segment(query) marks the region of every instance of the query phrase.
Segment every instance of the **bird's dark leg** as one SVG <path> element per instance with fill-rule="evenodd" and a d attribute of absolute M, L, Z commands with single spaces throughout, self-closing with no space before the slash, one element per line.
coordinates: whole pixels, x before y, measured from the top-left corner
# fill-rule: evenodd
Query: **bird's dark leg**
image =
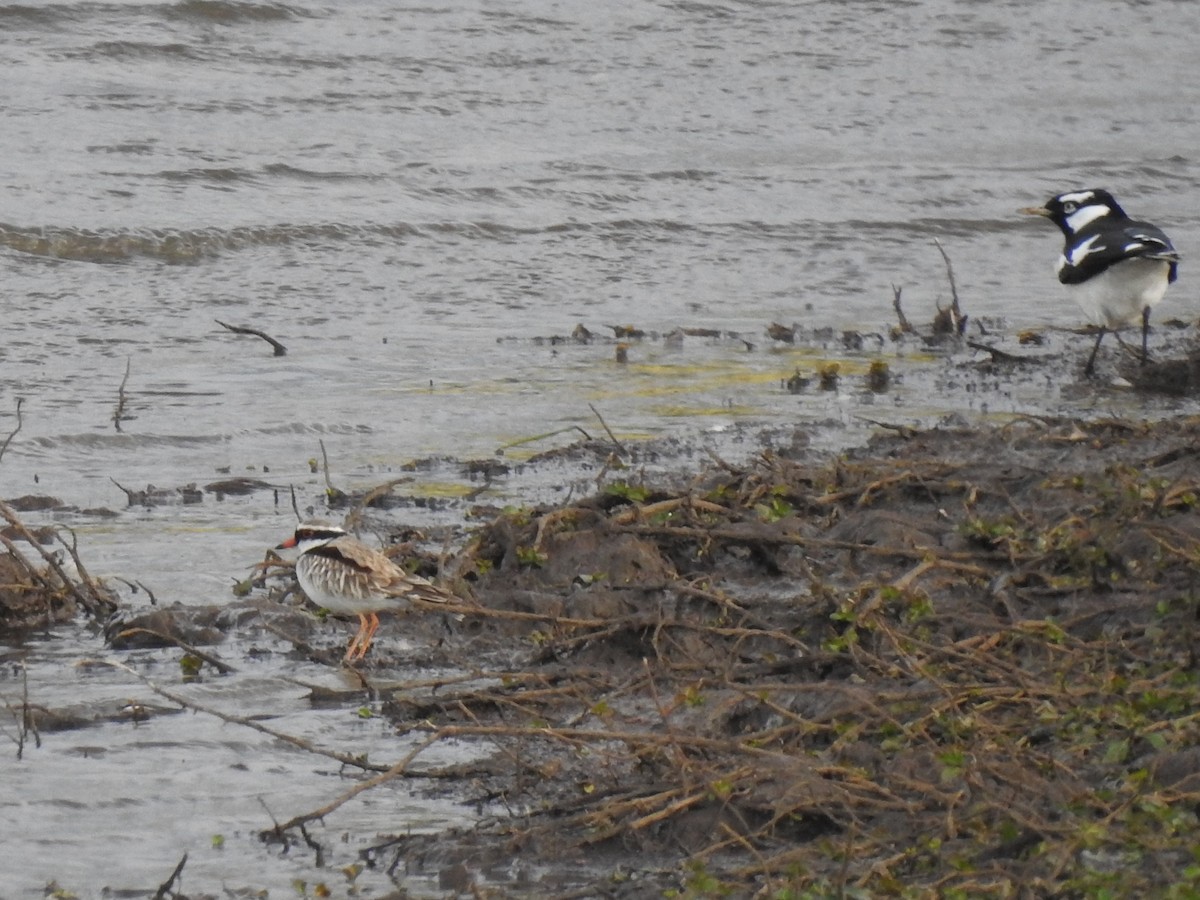
<path fill-rule="evenodd" d="M 1145 366 L 1148 356 L 1147 348 L 1148 340 L 1148 326 L 1150 314 L 1150 307 L 1146 306 L 1143 310 L 1142 315 L 1142 348 L 1141 365 Z"/>
<path fill-rule="evenodd" d="M 1094 364 L 1100 344 L 1106 332 L 1106 327 L 1101 327 L 1089 358 L 1084 370 L 1085 376 L 1090 377 L 1094 374 Z"/>

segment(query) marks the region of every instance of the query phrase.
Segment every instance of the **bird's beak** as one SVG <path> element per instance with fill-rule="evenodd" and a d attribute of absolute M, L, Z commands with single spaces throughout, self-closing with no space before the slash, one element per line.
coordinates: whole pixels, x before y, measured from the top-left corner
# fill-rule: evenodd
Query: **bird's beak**
<path fill-rule="evenodd" d="M 296 547 L 297 543 L 294 535 L 276 546 L 275 549 L 287 549 Z"/>
<path fill-rule="evenodd" d="M 1044 207 L 1028 207 L 1026 208 L 1020 208 L 1017 212 L 1028 215 L 1036 215 L 1046 217 L 1050 217 L 1050 211 Z"/>

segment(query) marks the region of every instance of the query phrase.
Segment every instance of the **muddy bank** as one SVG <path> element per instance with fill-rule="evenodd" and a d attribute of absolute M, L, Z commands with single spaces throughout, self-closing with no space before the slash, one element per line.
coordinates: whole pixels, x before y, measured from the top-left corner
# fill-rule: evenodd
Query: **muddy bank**
<path fill-rule="evenodd" d="M 312 884 L 425 896 L 848 896 L 1161 894 L 1196 889 L 1191 843 L 1200 802 L 1200 697 L 1195 649 L 1200 575 L 1200 418 L 1147 422 L 1023 416 L 995 428 L 881 428 L 865 447 L 834 454 L 818 448 L 797 428 L 746 434 L 762 449 L 743 465 L 675 439 L 642 443 L 591 439 L 512 466 L 561 473 L 594 492 L 552 504 L 501 507 L 463 499 L 466 523 L 420 530 L 401 524 L 413 502 L 389 493 L 394 481 L 358 496 L 328 488 L 325 515 L 386 538 L 391 552 L 466 598 L 458 613 L 387 621 L 370 657 L 336 686 L 310 684 L 310 708 L 385 716 L 398 750 L 370 757 L 350 739 L 320 742 L 263 718 L 222 710 L 171 684 L 152 686 L 160 701 L 47 708 L 12 701 L 22 736 L 156 719 L 190 708 L 273 737 L 291 749 L 334 759 L 355 786 L 339 795 L 313 771 L 307 789 L 328 802 L 275 824 L 263 817 L 259 851 L 311 862 Z M 180 682 L 229 683 L 270 655 L 289 672 L 297 662 L 337 675 L 347 632 L 311 614 L 286 564 L 272 558 L 225 603 L 209 607 L 152 606 L 111 616 L 116 594 L 89 576 L 66 529 L 28 530 L 8 507 L 0 625 L 11 630 L 89 615 L 120 654 L 166 646 L 178 652 Z M 356 799 L 399 779 L 417 797 L 474 811 L 474 825 L 414 835 L 407 819 Z M 355 864 L 338 875 L 323 868 L 350 840 Z M 344 803 L 357 809 L 354 827 L 343 825 Z"/>
<path fill-rule="evenodd" d="M 449 582 L 477 602 L 460 623 L 442 616 L 409 619 L 419 663 L 458 668 L 462 677 L 396 684 L 386 646 L 360 670 L 365 684 L 380 692 L 397 731 L 423 738 L 410 755 L 376 776 L 369 786 L 402 776 L 431 796 L 459 795 L 482 813 L 474 828 L 413 837 L 384 814 L 362 863 L 405 877 L 436 878 L 443 891 L 501 896 L 646 896 L 670 890 L 691 896 L 1090 895 L 1106 890 L 1123 897 L 1195 888 L 1191 849 L 1200 795 L 1200 703 L 1195 646 L 1200 578 L 1200 420 L 1082 423 L 1028 418 L 994 429 L 883 433 L 862 449 L 821 460 L 766 451 L 746 468 L 714 462 L 684 483 L 623 482 L 566 507 L 475 511 L 488 520 L 446 566 Z M 331 817 L 361 786 L 328 807 L 264 832 L 265 839 L 294 846 L 325 840 L 314 819 Z M 443 769 L 422 764 L 422 752 L 442 742 L 469 742 L 483 753 L 482 763 Z"/>

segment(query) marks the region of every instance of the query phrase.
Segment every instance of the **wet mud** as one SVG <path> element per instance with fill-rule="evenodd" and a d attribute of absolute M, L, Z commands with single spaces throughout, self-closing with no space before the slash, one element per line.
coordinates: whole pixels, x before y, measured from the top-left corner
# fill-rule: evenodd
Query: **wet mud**
<path fill-rule="evenodd" d="M 408 476 L 353 495 L 328 486 L 326 516 L 387 537 L 388 552 L 465 598 L 458 608 L 391 619 L 345 689 L 310 685 L 313 710 L 373 704 L 411 750 L 394 763 L 317 750 L 305 739 L 211 709 L 154 684 L 162 704 L 20 709 L 21 728 L 36 734 L 201 710 L 336 759 L 356 784 L 320 807 L 261 829 L 267 852 L 322 859 L 344 829 L 329 828 L 343 804 L 399 779 L 413 795 L 474 810 L 473 825 L 414 834 L 381 803 L 352 838 L 359 851 L 348 882 L 369 870 L 404 896 L 640 897 L 647 896 L 1129 896 L 1186 893 L 1200 885 L 1192 848 L 1200 802 L 1200 687 L 1195 646 L 1200 614 L 1200 417 L 1184 416 L 1153 422 L 1026 415 L 996 426 L 881 427 L 865 446 L 831 453 L 792 428 L 756 434 L 757 452 L 738 464 L 671 440 L 624 444 L 609 432 L 525 460 L 458 462 L 462 477 L 486 485 L 519 469 L 568 473 L 593 489 L 530 505 L 490 505 L 471 492 L 458 496 L 454 522 L 420 530 L 401 522 L 411 501 L 390 492 Z M 115 595 L 89 576 L 64 528 L 30 531 L 10 506 L 0 578 L 7 631 L 87 615 L 113 649 L 178 648 L 184 678 L 225 678 L 247 663 L 224 650 L 230 636 L 266 638 L 233 645 L 338 668 L 347 634 L 329 627 L 300 596 L 289 563 L 270 554 L 225 605 L 117 609 Z M 132 504 L 188 504 L 187 489 L 126 490 Z M 267 482 L 236 479 L 204 486 L 203 493 L 229 496 L 277 489 Z M 11 542 L 54 547 L 37 566 Z M 977 368 L 1023 366 L 995 353 Z M 40 510 L 54 498 L 27 498 L 21 509 Z M 216 896 L 168 888 L 164 896 Z"/>
<path fill-rule="evenodd" d="M 371 850 L 374 864 L 436 874 L 447 890 L 540 896 L 838 896 L 1159 894 L 1196 885 L 1190 846 L 1200 795 L 1195 744 L 1200 732 L 1195 642 L 1200 584 L 1200 421 L 1079 423 L 1029 418 L 998 428 L 882 435 L 860 450 L 817 462 L 765 452 L 748 468 L 715 465 L 685 484 L 617 486 L 573 505 L 503 513 L 482 529 L 456 561 L 456 577 L 488 608 L 441 645 L 450 655 L 466 652 L 490 684 L 391 691 L 386 708 L 400 732 L 417 731 L 432 740 L 477 740 L 495 748 L 469 775 L 471 800 L 492 811 L 472 830 L 387 840 Z"/>
<path fill-rule="evenodd" d="M 413 649 L 397 650 L 384 639 L 356 671 L 362 689 L 313 697 L 314 703 L 352 705 L 374 695 L 398 734 L 418 738 L 413 751 L 389 768 L 358 761 L 365 779 L 330 805 L 262 831 L 267 844 L 296 853 L 327 840 L 321 824 L 352 796 L 398 778 L 426 797 L 454 797 L 480 812 L 475 826 L 414 836 L 380 809 L 359 862 L 403 884 L 416 877 L 448 896 L 1012 896 L 1155 895 L 1196 886 L 1191 847 L 1200 799 L 1200 693 L 1195 646 L 1200 606 L 1200 420 L 1082 422 L 1031 417 L 993 428 L 882 432 L 865 447 L 833 456 L 766 449 L 744 467 L 711 460 L 685 479 L 615 481 L 591 496 L 558 506 L 473 510 L 479 522 L 447 558 L 422 550 L 428 536 L 406 530 L 393 549 L 470 600 L 449 615 L 413 613 L 399 625 Z M 300 654 L 337 666 L 343 647 L 300 605 L 287 563 L 270 560 L 239 603 L 215 611 L 164 609 L 109 630 L 115 646 L 152 638 L 180 646 L 219 643 L 221 631 L 265 622 Z M 475 762 L 427 765 L 423 753 L 448 742 L 474 746 Z M 564 450 L 578 464 L 612 459 L 613 447 L 595 441 Z M 410 666 L 454 675 L 396 681 Z"/>

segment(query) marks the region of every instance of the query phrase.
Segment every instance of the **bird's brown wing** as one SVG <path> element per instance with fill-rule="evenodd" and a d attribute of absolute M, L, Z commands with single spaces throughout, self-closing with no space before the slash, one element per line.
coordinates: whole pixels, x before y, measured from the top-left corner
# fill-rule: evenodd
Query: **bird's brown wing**
<path fill-rule="evenodd" d="M 325 548 L 334 550 L 342 560 L 357 569 L 369 573 L 374 584 L 381 593 L 407 598 L 418 599 L 431 603 L 460 603 L 460 599 L 420 576 L 407 573 L 384 554 L 348 536 L 332 542 Z"/>
<path fill-rule="evenodd" d="M 462 604 L 459 598 L 420 576 L 404 574 L 389 586 L 389 592 L 431 603 L 443 604 L 450 603 Z"/>

